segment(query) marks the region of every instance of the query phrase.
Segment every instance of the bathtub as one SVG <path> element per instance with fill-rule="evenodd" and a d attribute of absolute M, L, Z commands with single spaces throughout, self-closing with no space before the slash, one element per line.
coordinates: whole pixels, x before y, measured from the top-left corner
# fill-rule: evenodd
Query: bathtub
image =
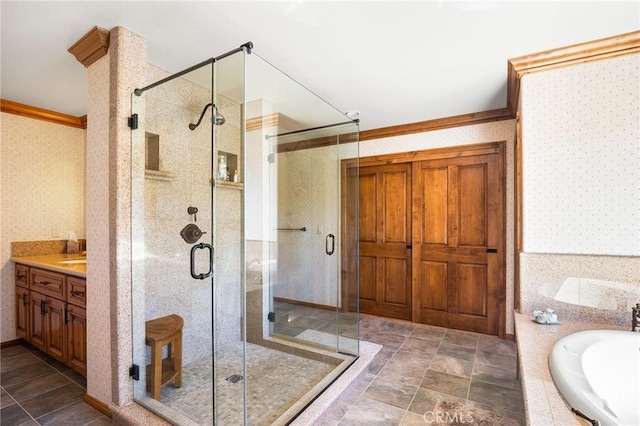
<path fill-rule="evenodd" d="M 549 357 L 549 367 L 554 383 L 570 407 L 579 411 L 589 418 L 599 421 L 601 425 L 624 425 L 635 426 L 640 425 L 640 333 L 620 330 L 594 330 L 574 333 L 558 340 L 551 350 Z"/>

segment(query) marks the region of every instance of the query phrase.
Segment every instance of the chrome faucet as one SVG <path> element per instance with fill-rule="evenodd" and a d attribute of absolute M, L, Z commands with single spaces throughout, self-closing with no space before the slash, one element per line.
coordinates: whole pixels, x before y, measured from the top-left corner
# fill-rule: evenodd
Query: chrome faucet
<path fill-rule="evenodd" d="M 632 307 L 632 331 L 639 332 L 640 332 L 640 303 L 637 303 L 635 307 Z"/>

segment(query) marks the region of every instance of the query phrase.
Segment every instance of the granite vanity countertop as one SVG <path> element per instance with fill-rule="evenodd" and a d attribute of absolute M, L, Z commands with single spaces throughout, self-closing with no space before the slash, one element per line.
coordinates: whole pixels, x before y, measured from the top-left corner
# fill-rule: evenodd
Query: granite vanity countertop
<path fill-rule="evenodd" d="M 535 323 L 530 315 L 515 313 L 515 324 L 519 366 L 520 370 L 527 421 L 528 425 L 536 426 L 567 425 L 588 425 L 589 423 L 574 415 L 561 396 L 554 384 L 548 365 L 548 356 L 555 343 L 561 338 L 579 331 L 602 329 L 624 329 L 623 327 L 607 324 L 597 324 L 586 322 L 563 321 L 560 317 L 561 324 L 549 325 L 543 325 Z"/>
<path fill-rule="evenodd" d="M 86 260 L 86 256 L 79 253 L 73 254 L 56 254 L 29 256 L 15 256 L 10 258 L 13 262 L 48 270 L 78 277 L 86 278 L 86 263 L 73 263 L 67 264 L 58 262 L 72 260 Z"/>

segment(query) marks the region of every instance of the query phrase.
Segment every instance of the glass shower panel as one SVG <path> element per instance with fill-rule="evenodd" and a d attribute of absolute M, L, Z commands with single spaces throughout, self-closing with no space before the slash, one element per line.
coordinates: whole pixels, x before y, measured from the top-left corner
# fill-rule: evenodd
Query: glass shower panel
<path fill-rule="evenodd" d="M 340 138 L 349 136 L 357 143 L 357 124 L 254 53 L 246 56 L 245 113 L 246 120 L 245 203 L 246 294 L 247 418 L 248 424 L 270 424 L 284 421 L 300 410 L 350 365 L 358 354 L 357 311 L 343 310 L 341 293 L 342 235 L 346 230 L 341 217 L 341 156 L 347 153 L 339 147 Z M 357 247 L 350 247 L 352 256 L 357 256 Z M 351 335 L 340 336 L 341 329 Z"/>

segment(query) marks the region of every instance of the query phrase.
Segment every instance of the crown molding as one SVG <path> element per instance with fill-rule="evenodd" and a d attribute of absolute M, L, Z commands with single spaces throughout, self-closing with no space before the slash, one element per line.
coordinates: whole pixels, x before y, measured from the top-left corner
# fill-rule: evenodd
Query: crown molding
<path fill-rule="evenodd" d="M 430 131 L 476 124 L 505 120 L 514 118 L 506 108 L 498 109 L 435 119 L 419 122 L 362 131 L 360 133 L 360 141 L 376 139 Z"/>
<path fill-rule="evenodd" d="M 507 108 L 515 119 L 518 108 L 520 85 L 521 78 L 525 75 L 531 73 L 550 70 L 568 66 L 640 52 L 640 31 L 635 31 L 614 36 L 535 53 L 509 59 L 508 64 Z"/>
<path fill-rule="evenodd" d="M 368 130 L 360 132 L 360 141 L 404 135 L 409 134 L 484 123 L 503 120 L 516 119 L 518 107 L 520 84 L 520 78 L 529 73 L 552 70 L 557 68 L 640 52 L 640 31 L 623 34 L 545 51 L 508 59 L 507 88 L 507 108 L 491 110 L 400 125 Z"/>
<path fill-rule="evenodd" d="M 88 67 L 96 61 L 107 54 L 109 48 L 110 38 L 109 31 L 95 26 L 72 46 L 68 50 L 84 67 Z"/>
<path fill-rule="evenodd" d="M 28 118 L 35 119 L 82 129 L 86 129 L 86 118 L 84 121 L 82 118 L 45 109 L 19 103 L 4 99 L 0 99 L 0 111 L 6 113 L 22 116 Z"/>

